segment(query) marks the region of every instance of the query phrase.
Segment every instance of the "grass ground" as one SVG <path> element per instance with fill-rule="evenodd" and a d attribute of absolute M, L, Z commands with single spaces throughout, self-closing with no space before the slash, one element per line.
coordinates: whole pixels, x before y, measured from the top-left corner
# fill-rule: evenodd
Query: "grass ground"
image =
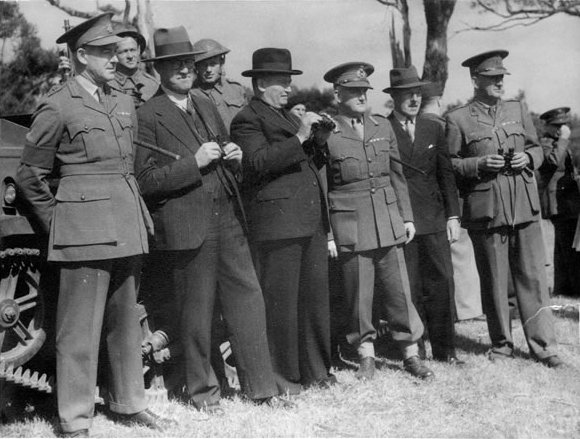
<path fill-rule="evenodd" d="M 580 438 L 580 331 L 578 319 L 579 304 L 554 312 L 560 356 L 569 364 L 565 369 L 551 370 L 529 359 L 520 321 L 515 321 L 513 330 L 516 349 L 516 359 L 491 364 L 484 355 L 489 345 L 486 323 L 481 320 L 457 323 L 459 354 L 468 363 L 461 368 L 428 361 L 437 376 L 432 382 L 420 382 L 402 371 L 400 361 L 381 357 L 379 370 L 374 381 L 362 383 L 357 381 L 352 370 L 335 371 L 340 384 L 328 390 L 308 390 L 295 398 L 297 409 L 288 411 L 253 405 L 238 398 L 224 401 L 225 416 L 206 419 L 189 407 L 174 401 L 155 407 L 156 412 L 179 421 L 179 425 L 160 435 L 143 428 L 130 428 L 115 424 L 100 413 L 96 415 L 91 435 L 98 437 L 375 437 Z M 52 402 L 45 402 L 45 407 L 23 412 L 10 423 L 0 426 L 0 437 L 54 437 L 56 424 Z M 562 306 L 579 300 L 561 297 L 552 299 L 553 305 Z"/>

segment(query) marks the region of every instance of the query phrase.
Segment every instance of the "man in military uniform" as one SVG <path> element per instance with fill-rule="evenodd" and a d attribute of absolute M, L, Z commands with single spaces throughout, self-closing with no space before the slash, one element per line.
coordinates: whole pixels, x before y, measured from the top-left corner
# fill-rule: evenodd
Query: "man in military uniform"
<path fill-rule="evenodd" d="M 203 97 L 211 100 L 217 108 L 226 128 L 229 132 L 231 122 L 234 117 L 242 108 L 247 102 L 243 87 L 238 83 L 226 78 L 224 68 L 226 54 L 231 51 L 213 39 L 202 39 L 194 43 L 194 50 L 202 52 L 195 56 L 195 71 L 197 76 L 194 81 L 192 95 Z"/>
<path fill-rule="evenodd" d="M 146 47 L 146 39 L 132 26 L 127 24 L 115 23 L 113 28 L 115 32 L 122 39 L 117 44 L 116 52 L 118 61 L 114 79 L 108 84 L 115 88 L 132 97 L 136 108 L 140 106 L 154 95 L 159 87 L 158 81 L 153 77 L 140 68 L 140 59 Z"/>
<path fill-rule="evenodd" d="M 67 43 L 74 56 L 76 76 L 47 97 L 36 109 L 16 177 L 20 190 L 29 203 L 43 231 L 49 234 L 48 260 L 57 264 L 60 271 L 60 285 L 56 321 L 57 396 L 61 429 L 64 436 L 87 436 L 92 421 L 101 331 L 106 342 L 109 374 L 108 392 L 110 409 L 114 417 L 122 422 L 141 424 L 154 429 L 162 429 L 159 418 L 148 410 L 145 398 L 141 354 L 141 331 L 136 305 L 142 254 L 148 251 L 147 233 L 152 231 L 151 221 L 133 174 L 133 130 L 137 128 L 134 106 L 129 97 L 110 88 L 107 83 L 113 78 L 117 61 L 114 45 L 121 39 L 113 33 L 110 14 L 103 14 L 79 25 L 58 38 L 57 43 Z M 51 194 L 46 178 L 54 168 L 60 180 L 56 195 Z"/>
<path fill-rule="evenodd" d="M 447 113 L 448 144 L 464 204 L 462 222 L 468 230 L 474 246 L 476 261 L 482 285 L 482 299 L 492 345 L 489 355 L 490 360 L 513 357 L 513 342 L 511 332 L 508 299 L 508 273 L 511 271 L 524 331 L 532 356 L 549 367 L 557 367 L 564 365 L 555 352 L 556 343 L 549 301 L 545 269 L 545 257 L 540 225 L 540 204 L 533 170 L 541 165 L 544 157 L 532 121 L 524 104 L 515 100 L 502 100 L 504 75 L 508 73 L 502 61 L 509 54 L 504 49 L 480 54 L 464 61 L 461 65 L 469 68 L 474 90 L 473 102 Z"/>
<path fill-rule="evenodd" d="M 391 86 L 383 91 L 394 98 L 395 108 L 389 118 L 396 136 L 401 159 L 416 168 L 403 167 L 407 182 L 416 231 L 415 238 L 405 246 L 404 250 L 413 301 L 428 331 L 433 359 L 454 364 L 464 364 L 456 357 L 454 330 L 454 290 L 450 243 L 457 241 L 460 232 L 459 207 L 456 184 L 447 146 L 444 125 L 439 121 L 418 115 L 422 100 L 421 88 L 430 84 L 419 80 L 415 67 L 395 68 L 390 71 Z"/>
<path fill-rule="evenodd" d="M 570 140 L 571 129 L 566 125 L 570 123 L 569 107 L 561 107 L 544 112 L 540 117 L 545 123 L 544 132 L 540 140 L 543 149 L 545 160 L 537 173 L 542 211 L 542 216 L 552 221 L 554 228 L 555 235 L 553 252 L 554 268 L 554 295 L 578 295 L 580 283 L 580 253 L 576 252 L 572 247 L 578 216 L 580 212 L 580 194 L 574 177 L 573 160 L 573 150 L 575 149 Z"/>
<path fill-rule="evenodd" d="M 433 376 L 433 372 L 425 366 L 419 358 L 417 342 L 423 334 L 423 326 L 411 299 L 411 293 L 402 246 L 413 239 L 415 231 L 406 180 L 399 162 L 399 154 L 396 138 L 390 123 L 383 118 L 369 117 L 366 93 L 371 87 L 367 78 L 375 69 L 368 63 L 352 62 L 336 66 L 324 75 L 324 80 L 333 84 L 338 107 L 337 127 L 328 140 L 328 159 L 327 170 L 329 211 L 334 240 L 329 242 L 330 256 L 338 256 L 342 271 L 350 325 L 346 338 L 358 351 L 360 366 L 356 376 L 360 379 L 372 379 L 375 372 L 375 360 L 374 343 L 377 333 L 372 321 L 372 312 L 375 278 L 379 281 L 384 307 L 381 312 L 388 322 L 394 339 L 398 342 L 404 357 L 404 368 L 414 376 L 424 379 Z"/>
<path fill-rule="evenodd" d="M 245 77 L 251 77 L 255 95 L 251 102 L 234 118 L 231 127 L 232 140 L 239 144 L 244 152 L 245 204 L 249 219 L 250 239 L 255 251 L 257 269 L 265 299 L 268 337 L 271 355 L 278 386 L 284 392 L 299 393 L 302 386 L 327 386 L 337 381 L 330 373 L 330 338 L 327 239 L 327 211 L 318 170 L 323 164 L 323 157 L 309 140 L 313 123 L 320 120 L 320 116 L 309 112 L 299 119 L 285 110 L 290 91 L 291 75 L 302 74 L 300 70 L 292 69 L 291 54 L 287 49 L 264 48 L 254 51 L 252 61 L 253 68 L 242 73 Z M 319 138 L 314 142 L 324 144 L 325 138 Z"/>

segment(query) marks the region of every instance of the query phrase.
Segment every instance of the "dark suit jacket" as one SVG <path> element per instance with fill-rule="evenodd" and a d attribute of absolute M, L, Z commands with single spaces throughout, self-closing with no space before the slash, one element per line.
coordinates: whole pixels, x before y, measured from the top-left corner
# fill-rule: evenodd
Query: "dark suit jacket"
<path fill-rule="evenodd" d="M 426 176 L 407 167 L 403 168 L 407 182 L 417 235 L 446 231 L 447 218 L 454 216 L 460 217 L 459 204 L 455 179 L 442 123 L 424 116 L 418 116 L 416 120 L 415 141 L 413 142 L 393 113 L 389 117 L 396 136 L 401 159 L 405 162 L 425 171 Z"/>
<path fill-rule="evenodd" d="M 284 116 L 259 99 L 254 98 L 233 120 L 230 129 L 231 139 L 243 149 L 244 187 L 244 199 L 247 212 L 251 237 L 255 241 L 276 240 L 312 236 L 320 226 L 321 220 L 328 231 L 327 211 L 322 191 L 322 183 L 317 168 L 323 164 L 323 158 L 315 160 L 305 152 L 296 135 L 299 126 L 296 118 L 284 111 Z"/>
<path fill-rule="evenodd" d="M 198 167 L 194 155 L 204 141 L 195 131 L 192 118 L 177 107 L 160 89 L 158 94 L 138 109 L 138 139 L 180 155 L 181 159 L 177 160 L 141 147 L 137 147 L 135 167 L 138 182 L 155 224 L 154 248 L 158 250 L 177 250 L 196 249 L 204 241 L 208 225 L 211 220 L 211 207 L 213 202 L 210 194 L 203 189 L 202 173 Z M 206 100 L 191 96 L 196 111 L 212 135 L 227 136 L 227 131 L 215 107 Z M 234 175 L 223 166 L 227 178 L 236 194 L 238 193 Z M 239 206 L 242 210 L 241 201 L 238 195 Z"/>

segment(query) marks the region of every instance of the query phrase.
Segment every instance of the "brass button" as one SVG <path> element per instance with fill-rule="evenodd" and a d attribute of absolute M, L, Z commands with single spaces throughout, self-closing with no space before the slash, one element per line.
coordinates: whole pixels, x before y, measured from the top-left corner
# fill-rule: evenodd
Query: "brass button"
<path fill-rule="evenodd" d="M 371 160 L 373 159 L 369 158 L 366 160 L 370 163 L 373 161 Z"/>
<path fill-rule="evenodd" d="M 313 186 L 317 186 L 317 182 L 315 181 L 313 181 Z"/>
<path fill-rule="evenodd" d="M 84 201 L 85 199 L 85 194 L 81 194 L 81 195 L 80 199 Z"/>
<path fill-rule="evenodd" d="M 374 176 L 374 173 L 373 172 L 369 172 L 369 176 L 372 177 Z"/>
<path fill-rule="evenodd" d="M 377 189 L 373 188 L 369 191 L 373 194 L 377 191 L 375 190 Z"/>

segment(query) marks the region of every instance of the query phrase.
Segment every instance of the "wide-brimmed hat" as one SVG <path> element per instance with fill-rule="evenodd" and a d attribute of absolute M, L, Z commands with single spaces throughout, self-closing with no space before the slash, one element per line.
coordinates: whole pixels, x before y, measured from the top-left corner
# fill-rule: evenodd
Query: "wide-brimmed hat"
<path fill-rule="evenodd" d="M 202 53 L 195 56 L 195 62 L 197 63 L 210 58 L 227 54 L 230 50 L 216 41 L 212 39 L 203 39 L 196 41 L 193 45 L 194 50 L 202 51 Z"/>
<path fill-rule="evenodd" d="M 383 89 L 383 92 L 389 93 L 393 90 L 412 88 L 424 86 L 429 83 L 426 81 L 421 81 L 418 76 L 417 69 L 413 66 L 405 68 L 397 68 L 391 69 L 389 73 L 390 79 L 390 87 Z"/>
<path fill-rule="evenodd" d="M 506 50 L 494 50 L 478 54 L 463 61 L 461 65 L 470 69 L 470 74 L 476 74 L 486 76 L 493 76 L 510 74 L 503 65 L 503 59 L 507 57 L 510 53 Z"/>
<path fill-rule="evenodd" d="M 57 44 L 67 43 L 71 48 L 75 49 L 84 45 L 97 46 L 102 46 L 116 43 L 122 40 L 114 33 L 111 18 L 115 14 L 111 13 L 104 13 L 85 21 L 66 32 L 56 40 Z"/>
<path fill-rule="evenodd" d="M 371 64 L 363 62 L 349 62 L 338 65 L 326 72 L 323 78 L 324 80 L 333 84 L 345 87 L 373 89 L 372 88 L 367 78 L 374 72 L 374 68 Z"/>
<path fill-rule="evenodd" d="M 174 28 L 161 28 L 156 30 L 153 37 L 155 53 L 156 57 L 143 60 L 147 62 L 199 54 L 204 52 L 202 51 L 195 51 L 186 30 L 182 25 Z"/>
<path fill-rule="evenodd" d="M 144 36 L 140 33 L 137 30 L 134 26 L 120 22 L 113 22 L 113 30 L 115 34 L 122 38 L 127 37 L 131 37 L 135 39 L 140 49 L 140 51 L 142 54 L 146 47 L 146 40 Z"/>
<path fill-rule="evenodd" d="M 302 71 L 293 69 L 292 68 L 291 52 L 287 49 L 277 48 L 262 48 L 254 51 L 252 58 L 252 69 L 242 72 L 242 76 L 247 77 L 252 77 L 261 76 L 269 74 L 278 74 L 299 75 L 303 73 Z"/>
<path fill-rule="evenodd" d="M 562 125 L 566 124 L 570 122 L 570 114 L 569 116 L 570 108 L 568 107 L 560 107 L 544 112 L 541 116 L 540 114 L 540 119 L 544 121 L 546 124 L 555 125 Z"/>

